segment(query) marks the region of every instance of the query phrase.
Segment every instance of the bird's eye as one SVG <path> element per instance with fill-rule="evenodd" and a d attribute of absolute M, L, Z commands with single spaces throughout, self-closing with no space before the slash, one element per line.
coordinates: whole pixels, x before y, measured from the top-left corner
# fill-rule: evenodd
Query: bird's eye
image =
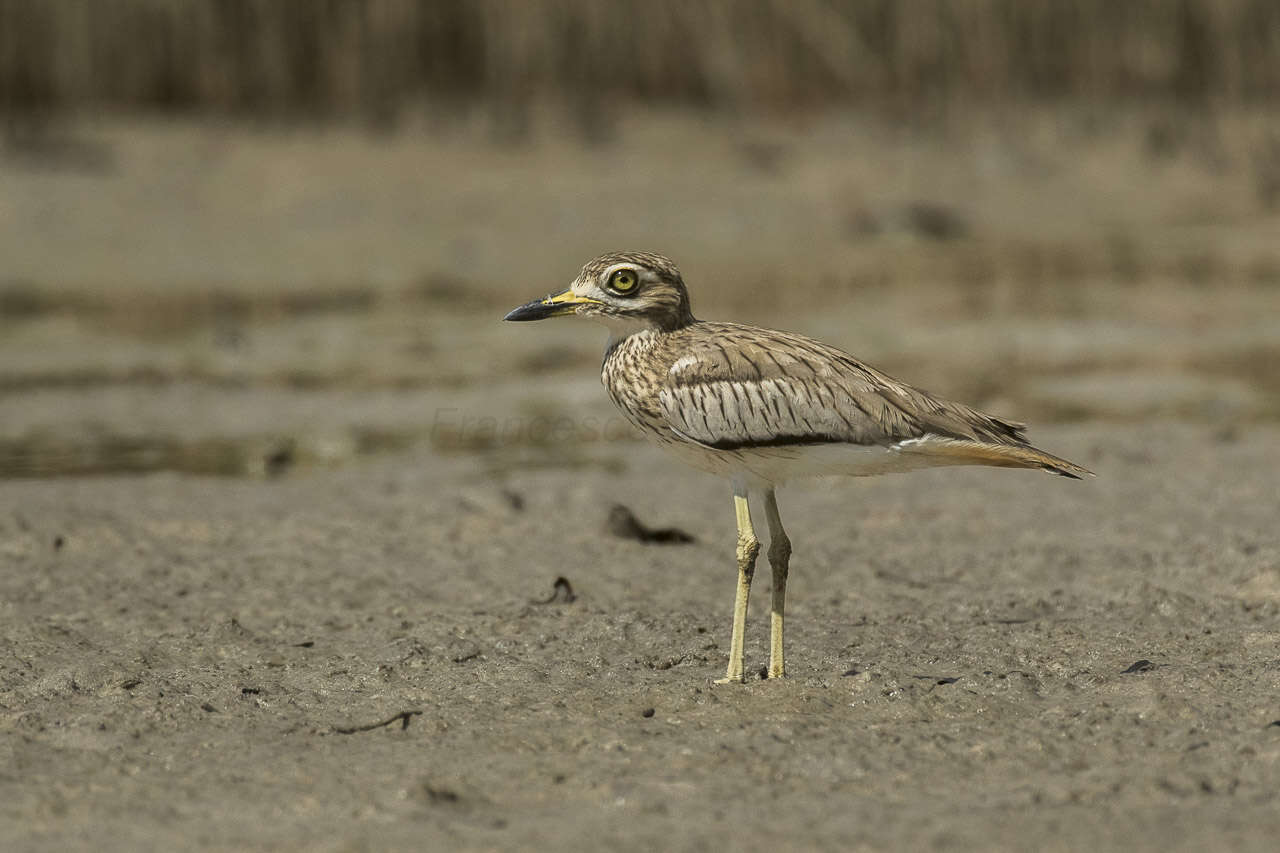
<path fill-rule="evenodd" d="M 610 276 L 608 282 L 609 289 L 621 295 L 625 295 L 634 291 L 638 284 L 638 277 L 635 271 L 631 269 L 624 268 L 614 271 Z"/>

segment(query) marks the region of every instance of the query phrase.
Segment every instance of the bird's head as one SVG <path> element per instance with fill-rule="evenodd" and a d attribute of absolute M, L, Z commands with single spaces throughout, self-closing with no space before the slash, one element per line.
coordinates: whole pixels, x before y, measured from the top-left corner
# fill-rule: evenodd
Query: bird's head
<path fill-rule="evenodd" d="M 609 326 L 617 337 L 644 329 L 671 330 L 693 323 L 687 291 L 679 271 L 672 261 L 660 255 L 640 252 L 625 252 L 601 255 L 587 263 L 565 292 L 531 302 L 513 310 L 503 319 L 511 321 L 537 320 L 573 314 L 597 319 Z"/>

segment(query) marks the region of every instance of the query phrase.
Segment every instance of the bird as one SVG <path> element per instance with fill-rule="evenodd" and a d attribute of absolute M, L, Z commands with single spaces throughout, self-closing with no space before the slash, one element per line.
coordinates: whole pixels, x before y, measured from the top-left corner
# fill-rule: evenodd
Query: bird
<path fill-rule="evenodd" d="M 1030 445 L 1022 423 L 986 414 L 960 403 L 945 400 L 896 379 L 841 350 L 799 334 L 727 322 L 701 321 L 692 314 L 688 291 L 679 268 L 668 257 L 648 252 L 619 252 L 600 255 L 584 265 L 567 290 L 516 307 L 503 318 L 508 321 L 532 321 L 569 315 L 602 322 L 609 330 L 600 377 L 611 400 L 640 432 L 694 467 L 729 479 L 732 489 L 737 529 L 737 576 L 728 664 L 722 683 L 743 682 L 744 635 L 751 586 L 760 545 L 751 520 L 749 495 L 761 494 L 770 538 L 767 554 L 772 574 L 768 678 L 784 677 L 784 610 L 792 546 L 779 514 L 775 488 L 789 481 L 827 475 L 869 476 L 957 464 L 1036 469 L 1076 480 L 1093 476 L 1093 472 Z"/>

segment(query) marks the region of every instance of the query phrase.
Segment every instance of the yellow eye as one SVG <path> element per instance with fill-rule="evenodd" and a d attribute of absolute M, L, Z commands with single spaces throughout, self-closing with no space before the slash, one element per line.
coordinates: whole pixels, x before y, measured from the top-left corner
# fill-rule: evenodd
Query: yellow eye
<path fill-rule="evenodd" d="M 631 269 L 623 268 L 615 271 L 611 274 L 608 283 L 609 288 L 615 292 L 621 294 L 627 294 L 634 290 L 638 284 L 638 278 L 636 272 Z"/>

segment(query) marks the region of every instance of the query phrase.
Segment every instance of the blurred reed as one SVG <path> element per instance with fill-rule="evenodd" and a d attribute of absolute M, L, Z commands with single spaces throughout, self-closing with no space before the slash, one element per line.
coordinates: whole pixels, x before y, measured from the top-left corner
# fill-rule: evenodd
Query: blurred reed
<path fill-rule="evenodd" d="M 0 107 L 10 113 L 45 113 L 85 107 L 193 111 L 271 116 L 382 116 L 391 118 L 413 104 L 486 104 L 498 111 L 512 110 L 517 132 L 522 111 L 537 98 L 563 99 L 590 115 L 621 102 L 660 102 L 736 110 L 782 110 L 848 103 L 895 106 L 942 100 L 1066 97 L 1257 101 L 1280 96 L 1280 4 L 1273 0 L 655 0 L 604 3 L 590 0 L 0 0 Z"/>

